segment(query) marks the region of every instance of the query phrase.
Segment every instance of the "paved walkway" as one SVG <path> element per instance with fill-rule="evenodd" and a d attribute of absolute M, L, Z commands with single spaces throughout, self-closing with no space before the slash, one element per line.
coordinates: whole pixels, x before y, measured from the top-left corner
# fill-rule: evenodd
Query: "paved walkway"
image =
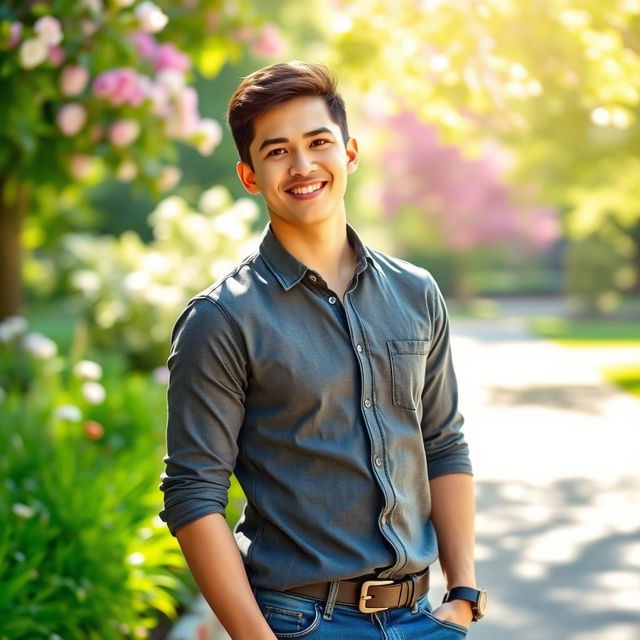
<path fill-rule="evenodd" d="M 453 350 L 461 391 L 461 401 L 478 484 L 478 577 L 491 593 L 490 617 L 475 627 L 469 637 L 478 640 L 640 640 L 640 401 L 604 382 L 598 368 L 606 362 L 640 362 L 640 349 L 570 349 L 535 338 L 526 332 L 525 316 L 542 311 L 539 305 L 524 302 L 507 304 L 500 320 L 457 320 L 453 322 Z M 444 589 L 439 580 L 434 587 L 434 601 Z M 549 301 L 542 313 L 557 311 Z"/>

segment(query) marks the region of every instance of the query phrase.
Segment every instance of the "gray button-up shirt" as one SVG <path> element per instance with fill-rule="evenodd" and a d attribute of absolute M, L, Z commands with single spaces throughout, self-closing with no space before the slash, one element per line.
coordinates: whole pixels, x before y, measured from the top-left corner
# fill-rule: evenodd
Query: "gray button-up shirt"
<path fill-rule="evenodd" d="M 172 531 L 210 513 L 224 513 L 231 474 L 236 473 L 248 503 L 234 532 L 253 586 L 280 590 L 302 584 L 375 573 L 387 579 L 423 570 L 437 558 L 436 538 L 430 519 L 429 478 L 449 473 L 471 473 L 468 449 L 461 432 L 462 418 L 457 409 L 457 388 L 451 360 L 446 307 L 435 282 L 427 271 L 364 246 L 349 226 L 348 235 L 357 257 L 356 271 L 341 304 L 319 274 L 305 267 L 285 250 L 268 227 L 257 253 L 244 260 L 231 274 L 191 300 L 175 327 L 169 365 L 168 416 L 166 470 L 161 482 L 166 508 L 160 513 Z"/>

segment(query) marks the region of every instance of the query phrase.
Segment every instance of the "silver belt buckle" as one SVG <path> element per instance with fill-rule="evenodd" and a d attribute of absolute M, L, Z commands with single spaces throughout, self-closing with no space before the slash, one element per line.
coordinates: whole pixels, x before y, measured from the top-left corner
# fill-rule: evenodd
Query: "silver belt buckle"
<path fill-rule="evenodd" d="M 366 602 L 374 596 L 368 594 L 369 588 L 373 586 L 382 586 L 394 584 L 394 580 L 370 580 L 364 582 L 361 587 L 358 609 L 362 612 L 368 614 L 388 610 L 389 607 L 368 607 Z"/>

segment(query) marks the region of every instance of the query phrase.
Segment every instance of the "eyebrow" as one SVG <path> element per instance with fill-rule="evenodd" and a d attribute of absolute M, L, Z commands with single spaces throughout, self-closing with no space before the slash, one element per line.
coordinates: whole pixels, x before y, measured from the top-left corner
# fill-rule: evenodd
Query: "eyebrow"
<path fill-rule="evenodd" d="M 260 151 L 267 146 L 277 144 L 286 143 L 290 140 L 284 137 L 277 138 L 265 139 L 259 147 L 259 151 Z M 326 127 L 321 127 L 314 130 L 303 134 L 303 138 L 313 137 L 320 134 L 325 133 L 329 134 L 334 135 L 330 129 Z"/>

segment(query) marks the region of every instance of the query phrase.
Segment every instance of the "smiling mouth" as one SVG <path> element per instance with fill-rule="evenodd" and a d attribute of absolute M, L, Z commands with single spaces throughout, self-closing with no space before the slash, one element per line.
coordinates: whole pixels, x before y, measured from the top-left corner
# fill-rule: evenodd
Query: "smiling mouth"
<path fill-rule="evenodd" d="M 327 183 L 323 181 L 313 183 L 285 190 L 292 195 L 298 197 L 310 196 L 320 191 Z"/>

